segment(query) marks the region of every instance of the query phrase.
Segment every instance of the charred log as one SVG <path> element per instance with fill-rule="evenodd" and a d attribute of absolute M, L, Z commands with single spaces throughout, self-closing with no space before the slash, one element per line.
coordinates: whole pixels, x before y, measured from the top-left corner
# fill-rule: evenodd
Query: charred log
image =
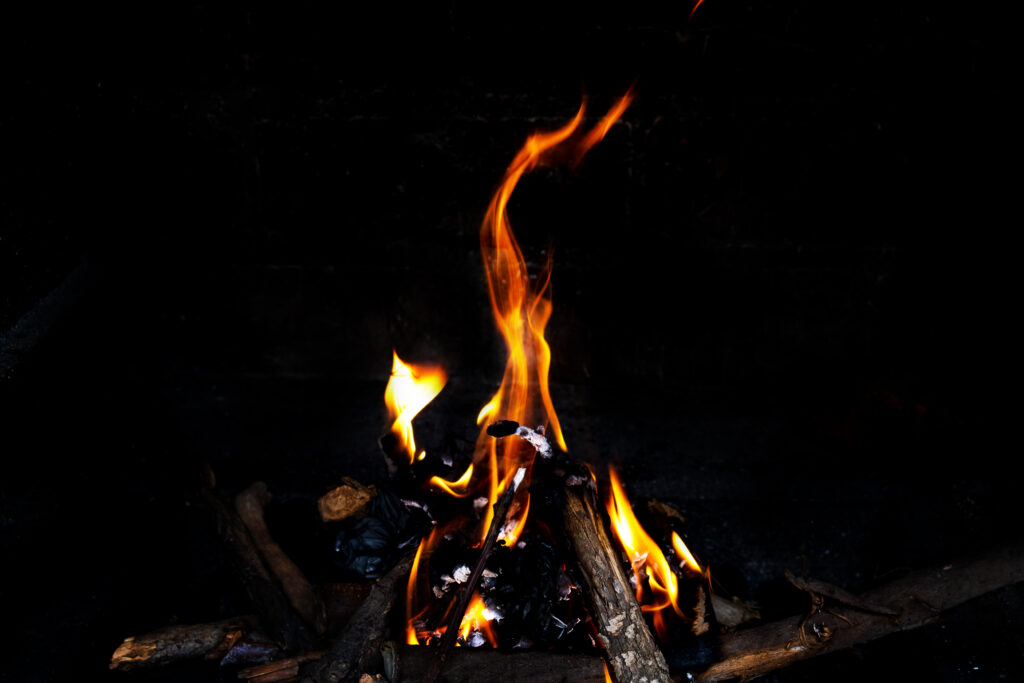
<path fill-rule="evenodd" d="M 211 623 L 203 624 L 170 626 L 143 635 L 126 638 L 113 654 L 109 666 L 113 670 L 129 671 L 137 669 L 158 667 L 185 660 L 202 657 L 217 658 L 228 650 L 256 625 L 256 617 L 244 616 Z"/>

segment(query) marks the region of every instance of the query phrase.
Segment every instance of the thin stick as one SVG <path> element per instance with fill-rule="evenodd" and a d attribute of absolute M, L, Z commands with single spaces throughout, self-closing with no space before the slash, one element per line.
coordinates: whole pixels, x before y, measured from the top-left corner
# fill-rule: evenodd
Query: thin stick
<path fill-rule="evenodd" d="M 508 488 L 493 506 L 493 518 L 476 564 L 467 582 L 462 588 L 458 601 L 448 619 L 446 629 L 440 643 L 438 653 L 423 678 L 421 683 L 435 683 L 438 679 L 457 637 L 459 628 L 470 601 L 502 528 L 520 481 L 525 473 L 525 468 L 520 468 L 516 475 L 514 485 Z"/>

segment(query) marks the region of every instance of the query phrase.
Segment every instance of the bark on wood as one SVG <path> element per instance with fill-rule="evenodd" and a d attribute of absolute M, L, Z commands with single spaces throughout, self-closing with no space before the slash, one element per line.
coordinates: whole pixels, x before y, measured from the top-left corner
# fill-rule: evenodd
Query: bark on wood
<path fill-rule="evenodd" d="M 206 624 L 169 626 L 143 635 L 127 637 L 113 653 L 109 666 L 112 670 L 130 671 L 136 669 L 157 667 L 180 661 L 224 653 L 247 632 L 255 626 L 256 617 L 244 616 Z"/>
<path fill-rule="evenodd" d="M 643 614 L 621 565 L 619 551 L 611 545 L 601 520 L 589 499 L 589 494 L 583 486 L 567 487 L 563 512 L 562 526 L 572 545 L 583 580 L 583 587 L 598 631 L 598 635 L 607 652 L 615 680 L 619 683 L 631 681 L 669 681 L 668 667 L 644 620 Z"/>
<path fill-rule="evenodd" d="M 859 596 L 856 600 L 825 602 L 808 615 L 794 617 L 724 636 L 719 647 L 725 658 L 707 669 L 697 678 L 701 681 L 715 681 L 756 676 L 787 666 L 797 661 L 837 651 L 874 640 L 891 633 L 910 630 L 936 621 L 941 612 L 991 591 L 1024 581 L 1024 547 L 1018 545 L 1002 548 L 972 559 L 948 564 L 917 572 Z M 896 615 L 880 614 L 877 605 Z"/>
<path fill-rule="evenodd" d="M 235 497 L 235 509 L 247 528 L 263 560 L 279 581 L 288 600 L 296 612 L 316 634 L 323 634 L 326 627 L 326 617 L 324 605 L 308 580 L 301 570 L 284 552 L 271 536 L 264 520 L 263 507 L 271 499 L 266 484 L 262 482 L 257 482 Z"/>
<path fill-rule="evenodd" d="M 285 595 L 271 576 L 263 562 L 246 526 L 235 512 L 208 489 L 203 489 L 202 496 L 214 517 L 219 534 L 230 551 L 235 567 L 252 602 L 269 634 L 278 639 L 287 653 L 311 650 L 314 643 L 313 634 L 294 610 Z"/>
<path fill-rule="evenodd" d="M 329 652 L 321 660 L 310 666 L 303 679 L 308 683 L 338 683 L 342 681 L 357 680 L 360 674 L 368 668 L 379 655 L 380 646 L 384 639 L 389 614 L 400 588 L 411 569 L 414 553 L 410 552 L 405 555 L 388 573 L 378 580 L 358 610 L 335 640 Z"/>

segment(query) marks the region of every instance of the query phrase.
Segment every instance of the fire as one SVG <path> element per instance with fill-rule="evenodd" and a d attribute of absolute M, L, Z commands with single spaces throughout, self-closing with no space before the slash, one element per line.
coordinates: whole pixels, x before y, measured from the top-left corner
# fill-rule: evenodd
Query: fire
<path fill-rule="evenodd" d="M 522 252 L 512 232 L 507 211 L 509 200 L 519 180 L 540 164 L 554 159 L 553 149 L 560 147 L 557 157 L 578 163 L 589 149 L 599 143 L 634 98 L 631 88 L 587 134 L 578 133 L 585 114 L 585 102 L 570 122 L 555 131 L 533 133 L 517 153 L 491 199 L 481 227 L 481 248 L 492 311 L 507 348 L 508 357 L 500 387 L 476 417 L 481 429 L 474 453 L 473 462 L 458 480 L 450 481 L 434 476 L 427 483 L 457 498 L 488 488 L 479 538 L 481 544 L 493 520 L 493 505 L 512 483 L 520 467 L 530 468 L 535 452 L 514 438 L 499 442 L 486 434 L 486 424 L 501 418 L 532 426 L 545 425 L 547 436 L 564 451 L 568 450 L 547 384 L 552 353 L 544 335 L 552 310 L 550 291 L 551 256 L 536 275 L 531 278 Z M 441 369 L 404 366 L 396 355 L 392 381 L 388 386 L 387 399 L 395 423 L 392 429 L 403 441 L 412 463 L 416 452 L 410 421 L 415 414 L 438 393 L 446 380 Z M 430 608 L 414 614 L 419 576 L 443 534 L 436 530 L 419 544 L 406 592 L 407 643 L 425 643 L 435 631 L 416 632 L 415 622 Z M 460 635 L 465 640 L 474 632 L 480 632 L 492 646 L 497 646 L 497 638 L 480 594 L 474 595 L 460 626 Z M 499 537 L 508 546 L 514 545 L 525 527 L 530 505 L 528 486 L 520 486 Z M 398 392 L 399 379 L 410 385 L 424 384 L 413 397 Z M 402 398 L 393 409 L 391 395 Z"/>
<path fill-rule="evenodd" d="M 587 151 L 601 140 L 634 98 L 631 88 L 587 134 L 575 136 L 584 118 L 585 102 L 580 107 L 573 119 L 559 130 L 532 134 L 512 161 L 490 202 L 481 227 L 481 248 L 492 309 L 498 327 L 506 342 L 508 357 L 500 388 L 478 414 L 478 425 L 499 418 L 530 425 L 549 424 L 548 434 L 563 451 L 568 450 L 550 395 L 548 381 L 551 353 L 544 333 L 552 311 L 550 291 L 551 254 L 534 279 L 530 277 L 523 254 L 513 234 L 507 211 L 509 200 L 520 179 L 550 157 L 554 148 L 566 145 L 577 163 Z M 490 478 L 489 499 L 492 505 L 507 488 L 517 469 L 534 455 L 515 440 L 507 439 L 500 446 L 482 429 L 477 443 L 476 460 L 488 459 Z M 481 539 L 485 536 L 493 514 L 489 505 L 482 527 Z M 517 534 L 501 536 L 509 545 L 515 542 Z M 524 487 L 523 497 L 529 496 Z"/>
<path fill-rule="evenodd" d="M 417 454 L 412 425 L 413 418 L 441 391 L 447 380 L 446 373 L 440 367 L 416 365 L 404 363 L 395 352 L 393 354 L 393 365 L 390 379 L 385 390 L 385 401 L 389 414 L 389 418 L 393 420 L 391 430 L 398 438 L 409 458 L 410 465 L 417 456 L 422 459 L 425 455 L 425 450 Z"/>
<path fill-rule="evenodd" d="M 486 605 L 477 593 L 472 599 L 460 624 L 459 635 L 463 642 L 470 642 L 471 633 L 476 631 L 483 635 L 492 647 L 497 647 L 497 636 L 488 618 Z"/>
<path fill-rule="evenodd" d="M 661 549 L 649 536 L 636 519 L 624 490 L 615 471 L 610 468 L 609 475 L 612 494 L 606 504 L 613 531 L 627 553 L 633 569 L 636 587 L 636 596 L 644 612 L 652 612 L 655 629 L 661 639 L 667 638 L 667 628 L 663 611 L 670 605 L 679 616 L 684 616 L 678 604 L 678 580 Z M 674 534 L 673 543 L 678 539 L 677 554 L 681 548 L 687 551 L 680 557 L 689 557 L 698 573 L 700 568 L 678 536 Z"/>

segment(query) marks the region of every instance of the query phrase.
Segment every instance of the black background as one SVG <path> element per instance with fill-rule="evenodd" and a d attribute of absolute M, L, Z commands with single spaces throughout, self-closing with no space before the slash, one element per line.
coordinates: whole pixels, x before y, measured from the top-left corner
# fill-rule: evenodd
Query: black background
<path fill-rule="evenodd" d="M 210 463 L 227 493 L 263 478 L 282 502 L 302 505 L 345 474 L 381 483 L 385 474 L 374 444 L 386 421 L 381 399 L 394 347 L 407 359 L 442 363 L 453 379 L 418 422 L 425 444 L 449 431 L 472 436 L 475 413 L 499 380 L 504 353 L 489 316 L 476 236 L 488 197 L 527 133 L 570 119 L 585 91 L 593 120 L 635 80 L 638 100 L 577 172 L 548 168 L 524 180 L 509 211 L 531 264 L 554 248 L 553 392 L 572 452 L 599 466 L 618 461 L 633 496 L 666 499 L 687 512 L 691 545 L 743 598 L 771 605 L 782 568 L 800 568 L 856 591 L 899 573 L 1019 536 L 1009 428 L 1016 416 L 1014 158 L 1003 20 L 979 8 L 907 2 L 875 5 L 708 1 L 690 22 L 684 6 L 613 10 L 525 4 L 486 10 L 457 3 L 375 8 L 182 4 L 32 10 L 3 20 L 5 105 L 0 112 L 0 329 L 11 329 L 78 266 L 81 295 L 0 381 L 4 637 L 10 681 L 99 677 L 120 639 L 170 623 L 214 620 L 246 609 L 195 498 L 200 463 Z M 1020 673 L 1020 590 L 984 599 L 956 612 L 947 624 L 783 671 L 776 680 L 852 679 L 885 671 L 944 680 L 991 680 Z M 201 675 L 171 668 L 162 680 Z M 313 555 L 303 568 L 322 579 Z"/>

